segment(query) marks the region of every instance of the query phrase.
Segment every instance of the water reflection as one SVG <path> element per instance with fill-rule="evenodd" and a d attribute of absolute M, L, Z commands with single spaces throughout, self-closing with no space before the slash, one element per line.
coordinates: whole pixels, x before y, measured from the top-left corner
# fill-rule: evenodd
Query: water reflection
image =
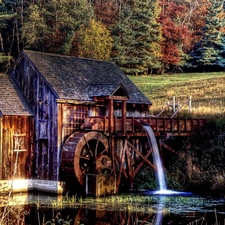
<path fill-rule="evenodd" d="M 107 197 L 99 199 L 84 198 L 77 203 L 77 199 L 59 196 L 51 196 L 34 194 L 26 196 L 24 195 L 14 196 L 9 203 L 6 197 L 0 197 L 1 206 L 0 213 L 1 215 L 4 210 L 3 203 L 7 205 L 8 209 L 2 224 L 33 225 L 57 225 L 61 224 L 74 225 L 127 225 L 152 224 L 157 225 L 172 224 L 190 224 L 196 221 L 202 222 L 207 221 L 207 224 L 214 224 L 217 218 L 217 223 L 223 224 L 225 220 L 225 202 L 222 200 L 208 199 L 190 196 L 178 196 L 134 194 Z M 215 214 L 217 217 L 215 220 Z"/>
<path fill-rule="evenodd" d="M 165 198 L 166 197 L 162 196 L 158 198 L 160 199 L 159 200 L 157 208 L 156 219 L 154 223 L 154 225 L 162 225 L 163 219 L 163 213 L 165 206 Z"/>

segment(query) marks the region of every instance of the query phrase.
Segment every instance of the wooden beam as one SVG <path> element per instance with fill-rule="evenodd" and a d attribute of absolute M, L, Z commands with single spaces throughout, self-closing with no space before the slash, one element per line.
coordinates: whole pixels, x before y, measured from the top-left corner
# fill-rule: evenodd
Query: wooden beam
<path fill-rule="evenodd" d="M 129 152 L 127 147 L 126 146 L 125 151 L 127 161 L 127 165 L 129 177 L 130 185 L 133 179 L 131 167 L 130 154 L 131 156 L 130 152 Z M 125 142 L 126 144 L 126 141 Z"/>
<path fill-rule="evenodd" d="M 125 100 L 125 101 L 129 99 L 127 96 L 110 96 L 109 99 L 119 100 L 123 100 L 121 101 Z"/>
<path fill-rule="evenodd" d="M 125 133 L 126 133 L 126 101 L 123 101 L 122 104 L 122 132 Z"/>
<path fill-rule="evenodd" d="M 127 146 L 128 144 L 130 148 L 131 147 L 141 158 L 145 160 L 145 162 L 147 162 L 150 166 L 156 170 L 156 168 L 143 154 L 139 151 L 128 141 L 127 142 Z"/>
<path fill-rule="evenodd" d="M 116 174 L 116 170 L 115 157 L 114 157 L 116 153 L 115 150 L 115 140 L 114 136 L 110 136 L 112 137 L 108 139 L 110 139 L 110 144 L 111 154 L 112 162 L 112 166 L 114 173 L 115 174 Z"/>
<path fill-rule="evenodd" d="M 127 145 L 126 142 L 122 150 L 122 154 L 121 161 L 119 169 L 119 171 L 116 184 L 116 192 L 118 192 L 119 187 L 121 179 L 122 169 L 123 171 L 123 165 L 125 158 L 125 148 L 127 148 Z"/>
<path fill-rule="evenodd" d="M 57 135 L 58 136 L 57 141 L 57 152 L 58 150 L 57 158 L 57 162 L 59 166 L 60 165 L 61 157 L 60 159 L 61 153 L 63 140 L 62 136 L 63 136 L 62 126 L 63 122 L 63 112 L 62 108 L 63 108 L 61 103 L 58 103 L 57 106 Z M 57 171 L 57 179 L 59 176 L 59 167 L 58 165 Z"/>
<path fill-rule="evenodd" d="M 134 178 L 143 165 L 145 161 L 141 161 L 134 171 L 132 175 L 132 180 Z M 152 152 L 152 150 L 149 150 L 145 156 L 145 158 L 148 158 L 149 156 Z M 154 167 L 153 169 L 155 169 Z"/>
<path fill-rule="evenodd" d="M 114 155 L 120 166 L 121 162 L 121 161 L 119 157 L 116 153 L 115 151 L 114 154 Z M 124 175 L 127 180 L 129 176 L 128 175 L 125 169 L 122 167 L 122 170 Z"/>
<path fill-rule="evenodd" d="M 110 133 L 112 133 L 114 131 L 113 126 L 114 125 L 113 122 L 113 114 L 114 112 L 113 101 L 111 98 L 108 102 L 108 115 L 109 119 L 108 124 L 109 128 L 108 126 L 109 132 Z"/>
<path fill-rule="evenodd" d="M 175 154 L 178 154 L 176 151 L 164 143 L 160 140 L 159 143 L 160 146 L 162 146 Z"/>

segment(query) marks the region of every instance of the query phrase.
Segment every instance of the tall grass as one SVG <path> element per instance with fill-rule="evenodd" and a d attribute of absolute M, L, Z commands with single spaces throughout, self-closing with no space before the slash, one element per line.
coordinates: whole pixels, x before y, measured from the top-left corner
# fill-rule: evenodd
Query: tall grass
<path fill-rule="evenodd" d="M 225 112 L 225 72 L 217 72 L 213 73 L 188 73 L 168 75 L 167 74 L 163 75 L 139 76 L 128 76 L 144 94 L 149 98 L 152 103 L 150 110 L 150 114 L 156 115 L 166 106 L 167 102 L 172 100 L 173 96 L 175 96 L 178 103 L 181 104 L 190 96 L 192 97 L 192 111 L 190 111 L 187 105 L 183 107 L 178 116 L 198 117 L 209 118 L 219 118 L 224 116 Z M 168 116 L 168 111 L 162 116 Z"/>

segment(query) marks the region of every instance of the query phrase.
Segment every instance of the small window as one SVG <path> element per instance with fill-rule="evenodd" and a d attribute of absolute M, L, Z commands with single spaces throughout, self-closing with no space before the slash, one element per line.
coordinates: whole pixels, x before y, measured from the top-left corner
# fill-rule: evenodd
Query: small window
<path fill-rule="evenodd" d="M 65 140 L 73 133 L 80 130 L 81 125 L 84 123 L 84 119 L 87 118 L 88 112 L 88 107 L 84 106 L 69 105 L 65 105 L 63 114 L 63 132 L 64 140 Z"/>
<path fill-rule="evenodd" d="M 14 138 L 13 142 L 14 140 L 13 147 L 14 145 L 13 150 L 16 151 L 26 151 L 26 145 L 25 147 L 26 139 L 26 134 L 14 134 Z"/>

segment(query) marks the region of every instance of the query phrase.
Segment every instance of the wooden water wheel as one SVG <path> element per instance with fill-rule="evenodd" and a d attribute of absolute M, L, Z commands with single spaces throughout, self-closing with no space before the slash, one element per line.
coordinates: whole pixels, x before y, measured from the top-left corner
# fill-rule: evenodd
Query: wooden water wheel
<path fill-rule="evenodd" d="M 111 169 L 112 167 L 111 159 L 109 155 L 109 145 L 107 137 L 101 133 L 96 131 L 92 131 L 87 133 L 75 133 L 70 136 L 65 143 L 62 150 L 61 163 L 62 170 L 66 175 L 70 175 L 75 176 L 81 185 L 85 185 L 85 175 L 88 173 L 96 173 L 100 170 L 104 170 Z"/>

